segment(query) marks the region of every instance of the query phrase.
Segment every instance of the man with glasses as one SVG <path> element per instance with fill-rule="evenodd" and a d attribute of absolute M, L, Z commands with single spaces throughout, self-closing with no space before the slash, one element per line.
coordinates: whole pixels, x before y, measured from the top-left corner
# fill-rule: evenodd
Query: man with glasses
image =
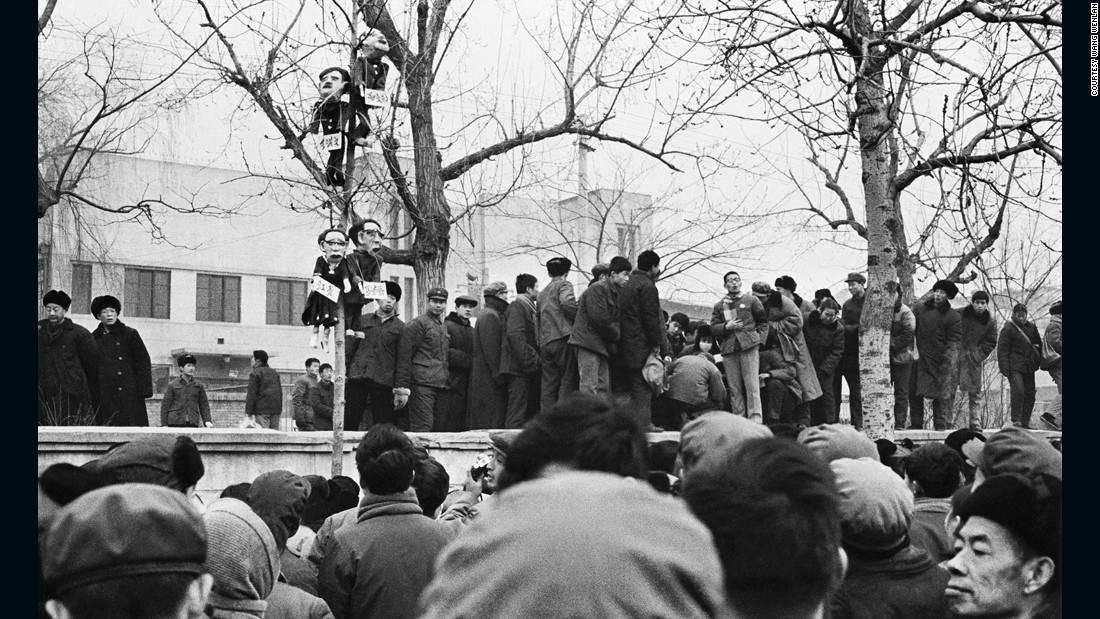
<path fill-rule="evenodd" d="M 384 237 L 379 223 L 371 218 L 357 222 L 349 229 L 348 234 L 356 248 L 346 257 L 354 286 L 351 292 L 344 296 L 345 317 L 348 325 L 355 329 L 355 322 L 361 315 L 365 306 L 374 301 L 363 294 L 363 282 L 381 282 L 381 269 L 383 260 L 379 253 Z M 373 312 L 374 308 L 368 308 L 367 313 Z"/>

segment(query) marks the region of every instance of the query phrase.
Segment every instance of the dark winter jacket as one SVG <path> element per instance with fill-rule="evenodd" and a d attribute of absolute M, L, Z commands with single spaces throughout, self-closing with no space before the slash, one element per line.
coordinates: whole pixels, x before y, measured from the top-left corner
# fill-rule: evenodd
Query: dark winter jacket
<path fill-rule="evenodd" d="M 918 305 L 915 311 L 917 321 L 916 338 L 919 357 L 917 365 L 917 387 L 915 395 L 938 399 L 953 398 L 955 387 L 952 380 L 955 370 L 961 338 L 960 315 L 951 309 L 950 305 L 946 302 L 937 307 L 930 297 L 927 301 Z"/>
<path fill-rule="evenodd" d="M 821 320 L 819 310 L 811 312 L 803 328 L 803 332 L 814 368 L 820 377 L 833 376 L 844 352 L 844 332 L 843 325 L 838 321 L 828 325 L 824 324 Z"/>
<path fill-rule="evenodd" d="M 802 397 L 802 388 L 798 380 L 797 371 L 794 364 L 784 359 L 782 354 L 778 347 L 759 351 L 759 374 L 769 373 L 769 380 L 777 380 L 782 383 L 798 402 Z"/>
<path fill-rule="evenodd" d="M 578 310 L 578 304 L 574 291 L 572 283 L 565 278 L 556 281 L 552 280 L 539 294 L 537 300 L 538 324 L 538 342 L 540 347 L 559 339 L 570 336 Z"/>
<path fill-rule="evenodd" d="M 411 488 L 403 493 L 384 495 L 367 494 L 360 504 L 356 523 L 338 529 L 322 561 L 318 578 L 319 593 L 328 604 L 336 619 L 367 617 L 374 619 L 403 619 L 416 616 L 419 595 L 432 579 L 436 557 L 453 537 L 455 530 L 445 524 L 424 516 L 417 502 L 415 493 Z"/>
<path fill-rule="evenodd" d="M 395 380 L 397 352 L 405 324 L 395 313 L 384 321 L 375 313 L 360 316 L 356 330 L 364 334 L 363 338 L 353 337 L 348 339 L 348 349 L 351 360 L 347 374 L 349 379 L 368 379 L 380 385 L 393 387 Z"/>
<path fill-rule="evenodd" d="M 1009 319 L 1001 330 L 998 349 L 998 363 L 1000 372 L 1007 377 L 1011 372 L 1034 373 L 1039 369 L 1040 361 L 1040 354 L 1042 343 L 1036 326 L 1030 322 L 1026 322 L 1021 328 Z"/>
<path fill-rule="evenodd" d="M 100 352 L 95 340 L 87 330 L 66 317 L 56 330 L 50 330 L 46 319 L 38 321 L 38 383 L 41 395 L 47 398 L 65 397 L 82 406 L 97 407 L 100 394 L 99 373 Z M 47 423 L 40 413 L 39 423 Z"/>
<path fill-rule="evenodd" d="M 1062 354 L 1062 315 L 1052 315 L 1044 333 L 1044 340 L 1054 351 L 1060 355 Z M 1060 359 L 1048 369 L 1056 371 L 1062 369 L 1062 360 Z"/>
<path fill-rule="evenodd" d="M 334 401 L 335 382 L 321 380 L 309 390 L 309 403 L 313 412 L 315 430 L 333 430 Z"/>
<path fill-rule="evenodd" d="M 803 319 L 801 311 L 792 299 L 788 298 L 777 292 L 773 292 L 767 300 L 765 307 L 770 327 L 776 329 L 779 348 L 784 360 L 794 365 L 799 385 L 799 392 L 803 402 L 809 402 L 821 396 L 822 392 L 803 333 Z"/>
<path fill-rule="evenodd" d="M 578 311 L 568 343 L 605 356 L 609 356 L 609 347 L 617 349 L 620 333 L 618 298 L 619 291 L 610 280 L 603 280 L 592 284 L 582 293 L 578 302 Z"/>
<path fill-rule="evenodd" d="M 447 388 L 448 374 L 447 364 L 449 343 L 449 337 L 443 322 L 426 313 L 405 324 L 398 348 L 396 372 L 394 386 L 401 388 L 408 388 L 413 384 L 441 388 Z"/>
<path fill-rule="evenodd" d="M 916 498 L 909 530 L 912 546 L 923 550 L 937 563 L 949 559 L 954 556 L 953 543 L 947 534 L 944 524 L 947 515 L 950 509 L 950 498 Z"/>
<path fill-rule="evenodd" d="M 669 379 L 666 397 L 691 405 L 700 405 L 708 400 L 720 404 L 726 401 L 727 395 L 721 371 L 709 360 L 702 356 L 692 355 L 674 360 L 668 370 Z"/>
<path fill-rule="evenodd" d="M 449 334 L 448 367 L 449 372 L 448 389 L 466 394 L 468 386 L 473 354 L 473 328 L 468 319 L 459 317 L 456 312 L 452 312 L 445 318 L 445 326 Z"/>
<path fill-rule="evenodd" d="M 211 422 L 210 410 L 206 391 L 204 385 L 198 381 L 193 379 L 188 382 L 181 376 L 169 381 L 162 400 L 161 411 L 161 426 L 184 425 L 194 427 L 201 427 L 207 422 Z"/>
<path fill-rule="evenodd" d="M 927 553 L 910 545 L 892 557 L 876 560 L 863 560 L 851 554 L 849 570 L 832 601 L 832 619 L 938 619 L 948 616 L 945 590 L 949 575 L 946 569 L 938 565 Z"/>
<path fill-rule="evenodd" d="M 760 300 L 751 294 L 745 294 L 734 300 L 727 295 L 717 302 L 712 309 L 711 331 L 716 341 L 721 343 L 721 354 L 730 354 L 755 348 L 766 340 L 768 331 L 767 314 Z M 727 330 L 726 323 L 733 318 L 740 318 L 745 325 L 735 331 Z M 731 318 L 725 314 L 729 310 Z"/>
<path fill-rule="evenodd" d="M 267 607 L 264 613 L 264 619 L 333 619 L 333 615 L 324 600 L 303 590 L 281 581 L 277 581 L 274 585 L 272 591 L 266 599 Z"/>
<path fill-rule="evenodd" d="M 971 304 L 960 310 L 955 310 L 959 313 L 962 339 L 958 363 L 958 388 L 968 392 L 979 392 L 983 390 L 982 381 L 982 368 L 985 361 L 997 346 L 998 340 L 996 322 L 991 313 L 987 311 L 979 314 Z"/>
<path fill-rule="evenodd" d="M 364 298 L 357 284 L 363 282 L 377 282 L 381 281 L 380 275 L 382 263 L 382 259 L 361 248 L 357 248 L 346 256 L 346 263 L 352 285 L 352 290 L 344 296 L 345 304 L 365 305 L 374 299 Z M 348 323 L 352 324 L 352 317 L 346 317 Z"/>
<path fill-rule="evenodd" d="M 246 400 L 245 411 L 246 416 L 259 415 L 279 416 L 282 410 L 283 393 L 279 374 L 265 363 L 261 363 L 253 368 L 249 378 L 249 383 Z"/>
<path fill-rule="evenodd" d="M 651 351 L 659 349 L 661 356 L 668 356 L 670 352 L 663 323 L 657 287 L 652 277 L 646 272 L 634 268 L 627 281 L 620 290 L 618 299 L 620 330 L 618 354 L 610 358 L 611 364 L 626 368 L 639 369 L 643 367 Z"/>
<path fill-rule="evenodd" d="M 853 296 L 844 302 L 841 313 L 841 322 L 843 323 L 845 334 L 845 345 L 844 356 L 849 357 L 858 357 L 859 351 L 859 331 L 861 318 L 864 305 L 866 298 L 866 293 L 858 297 Z"/>
<path fill-rule="evenodd" d="M 118 321 L 108 330 L 101 324 L 91 333 L 99 347 L 100 355 L 99 367 L 101 396 L 97 419 L 101 425 L 122 426 L 149 426 L 145 399 L 153 395 L 150 357 L 138 331 Z"/>
<path fill-rule="evenodd" d="M 520 376 L 537 372 L 540 368 L 540 363 L 534 302 L 521 295 L 509 305 L 504 315 L 504 338 L 501 345 L 500 370 L 502 374 Z"/>
<path fill-rule="evenodd" d="M 309 390 L 319 382 L 319 377 L 307 373 L 298 377 L 295 382 L 292 393 L 293 420 L 312 424 L 314 420 L 312 408 L 309 402 Z"/>
<path fill-rule="evenodd" d="M 500 360 L 504 330 L 503 315 L 507 307 L 507 302 L 495 296 L 486 296 L 473 331 L 472 345 L 473 355 L 470 377 L 470 385 L 468 414 L 469 428 L 474 429 L 498 427 L 503 422 L 506 406 L 505 379 L 500 373 Z"/>

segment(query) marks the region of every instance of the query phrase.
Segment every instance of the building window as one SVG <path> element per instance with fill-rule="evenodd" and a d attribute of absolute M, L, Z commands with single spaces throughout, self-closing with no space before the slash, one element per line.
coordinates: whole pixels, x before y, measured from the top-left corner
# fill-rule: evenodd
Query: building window
<path fill-rule="evenodd" d="M 408 277 L 404 277 L 403 298 L 405 302 L 405 312 L 406 320 L 409 320 L 417 315 L 415 303 L 416 297 L 416 291 L 414 278 Z"/>
<path fill-rule="evenodd" d="M 72 277 L 71 294 L 72 302 L 70 310 L 73 313 L 85 314 L 90 312 L 92 277 L 92 265 L 88 264 L 72 264 Z"/>
<path fill-rule="evenodd" d="M 124 275 L 124 298 L 126 314 L 132 317 L 139 317 L 165 319 L 170 319 L 170 303 L 171 271 L 134 268 L 126 268 Z"/>
<path fill-rule="evenodd" d="M 307 283 L 302 281 L 267 278 L 267 285 L 266 324 L 273 325 L 300 325 L 302 312 L 304 311 L 307 294 Z"/>
<path fill-rule="evenodd" d="M 198 274 L 197 279 L 196 321 L 212 321 L 240 323 L 240 278 L 235 276 L 225 276 Z"/>
<path fill-rule="evenodd" d="M 633 259 L 635 255 L 638 227 L 637 225 L 623 224 L 618 224 L 617 228 L 618 244 L 619 250 L 623 256 L 629 259 Z"/>

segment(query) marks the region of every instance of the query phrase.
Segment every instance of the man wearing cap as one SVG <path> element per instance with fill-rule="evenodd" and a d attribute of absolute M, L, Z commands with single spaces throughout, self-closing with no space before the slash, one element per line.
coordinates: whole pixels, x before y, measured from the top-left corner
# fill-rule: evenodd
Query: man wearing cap
<path fill-rule="evenodd" d="M 176 359 L 181 374 L 167 384 L 161 405 L 161 427 L 213 427 L 205 385 L 195 379 L 196 359 L 193 355 L 185 354 Z"/>
<path fill-rule="evenodd" d="M 999 430 L 983 443 L 979 441 L 972 440 L 962 445 L 962 451 L 977 467 L 972 487 L 977 488 L 987 479 L 1000 474 L 1009 473 L 1017 474 L 1032 479 L 1044 475 L 1062 479 L 1062 454 L 1044 438 L 1014 425 Z"/>
<path fill-rule="evenodd" d="M 398 347 L 405 324 L 397 314 L 397 304 L 402 296 L 402 289 L 395 281 L 385 281 L 387 296 L 379 300 L 375 311 L 352 319 L 352 328 L 348 330 L 348 355 L 345 414 L 345 428 L 349 430 L 368 430 L 377 423 L 393 423 L 403 428 L 408 428 L 407 418 L 402 414 L 399 419 L 394 410 L 394 397 L 393 393 Z"/>
<path fill-rule="evenodd" d="M 467 404 L 473 352 L 473 328 L 469 322 L 474 308 L 479 304 L 474 297 L 467 295 L 459 295 L 455 300 L 455 309 L 445 318 L 445 326 L 449 335 L 448 364 L 449 375 L 447 388 L 438 395 L 435 407 L 435 431 L 450 432 L 459 432 L 467 430 Z"/>
<path fill-rule="evenodd" d="M 568 342 L 578 310 L 578 302 L 574 293 L 573 285 L 567 278 L 573 264 L 566 257 L 555 257 L 547 262 L 546 266 L 550 281 L 538 294 L 536 306 L 538 313 L 538 342 L 542 366 L 541 389 L 541 408 L 545 409 L 557 402 L 561 394 L 561 387 L 570 359 Z"/>
<path fill-rule="evenodd" d="M 780 292 L 785 298 L 791 299 L 794 304 L 798 307 L 803 317 L 803 322 L 807 319 L 810 313 L 815 310 L 815 306 L 811 303 L 803 298 L 795 292 L 797 285 L 796 281 L 790 275 L 783 275 L 775 280 L 774 284 L 776 290 Z"/>
<path fill-rule="evenodd" d="M 1035 374 L 1040 368 L 1042 341 L 1035 325 L 1028 320 L 1028 312 L 1026 306 L 1018 303 L 1014 306 L 1011 319 L 1001 330 L 998 349 L 998 364 L 1000 372 L 1008 379 L 1010 390 L 1011 424 L 1031 429 L 1031 415 L 1034 407 L 1036 394 Z"/>
<path fill-rule="evenodd" d="M 507 429 L 520 429 L 527 419 L 539 412 L 541 398 L 540 381 L 541 377 L 537 330 L 536 301 L 539 290 L 536 277 L 529 274 L 521 274 L 517 277 L 515 286 L 517 297 L 507 308 L 504 315 L 504 337 L 501 350 L 500 370 L 507 380 L 508 403 L 503 427 Z"/>
<path fill-rule="evenodd" d="M 121 311 L 121 303 L 116 297 L 107 295 L 94 298 L 91 304 L 91 312 L 101 323 L 92 333 L 100 351 L 100 407 L 97 415 L 100 425 L 119 426 L 149 426 L 145 400 L 153 395 L 150 357 L 138 331 L 122 323 L 118 318 Z"/>
<path fill-rule="evenodd" d="M 607 264 L 597 264 L 592 270 L 593 280 L 582 293 L 578 301 L 578 313 L 568 340 L 576 366 L 576 376 L 568 377 L 566 392 L 572 391 L 574 387 L 581 392 L 605 396 L 610 392 L 609 355 L 617 350 L 620 332 L 618 298 L 620 288 L 628 279 L 632 266 L 629 260 L 617 255 Z"/>
<path fill-rule="evenodd" d="M 480 311 L 473 333 L 473 356 L 470 377 L 470 392 L 467 427 L 471 429 L 502 428 L 507 406 L 506 378 L 500 374 L 501 351 L 504 334 L 503 316 L 508 306 L 507 292 L 508 288 L 506 282 L 498 281 L 488 284 L 483 290 L 484 305 Z"/>
<path fill-rule="evenodd" d="M 721 341 L 721 352 L 731 398 L 732 413 L 744 416 L 759 423 L 763 421 L 760 393 L 758 347 L 766 340 L 769 328 L 765 309 L 759 299 L 751 294 L 741 294 L 741 276 L 733 270 L 724 275 L 723 281 L 727 294 L 714 305 L 711 320 L 711 331 L 716 340 Z"/>
<path fill-rule="evenodd" d="M 398 348 L 393 394 L 395 410 L 408 406 L 409 430 L 415 432 L 429 432 L 433 429 L 435 400 L 439 392 L 448 386 L 448 358 L 449 336 L 443 324 L 443 314 L 446 308 L 448 293 L 445 288 L 433 287 L 427 293 L 427 311 L 404 326 Z"/>
<path fill-rule="evenodd" d="M 1060 300 L 1052 305 L 1049 311 L 1051 317 L 1043 336 L 1046 345 L 1060 357 L 1045 370 L 1050 374 L 1058 389 L 1058 394 L 1049 412 L 1045 413 L 1041 416 L 1042 421 L 1054 430 L 1062 430 L 1062 301 Z"/>
<path fill-rule="evenodd" d="M 183 495 L 170 489 L 146 484 L 120 484 L 94 490 L 76 499 L 58 513 L 47 537 L 43 557 L 43 573 L 51 598 L 46 604 L 47 612 L 55 619 L 91 619 L 104 616 L 203 618 L 214 580 L 204 565 L 207 560 L 207 534 L 202 520 Z"/>
<path fill-rule="evenodd" d="M 935 430 L 946 430 L 950 428 L 952 420 L 947 418 L 954 395 L 955 386 L 952 381 L 962 338 L 960 313 L 951 310 L 950 302 L 958 293 L 957 285 L 947 280 L 939 280 L 934 285 L 930 297 L 922 303 L 917 304 L 914 310 L 917 319 L 916 338 L 918 361 L 911 385 L 910 400 L 911 429 L 920 429 L 924 428 L 924 398 L 932 399 L 933 422 Z"/>
<path fill-rule="evenodd" d="M 39 390 L 38 417 L 39 425 L 94 425 L 100 397 L 99 370 L 100 352 L 95 340 L 87 329 L 75 323 L 66 316 L 71 304 L 71 298 L 63 291 L 51 290 L 42 298 L 48 318 L 38 321 L 38 386 Z"/>
<path fill-rule="evenodd" d="M 661 272 L 659 255 L 651 249 L 639 253 L 636 266 L 619 292 L 619 312 L 620 334 L 618 354 L 610 356 L 611 386 L 614 394 L 630 397 L 630 411 L 645 431 L 659 431 L 653 423 L 651 411 L 653 392 L 642 371 L 650 356 L 655 354 L 662 358 L 670 356 L 670 350 L 662 318 L 658 290 L 655 283 Z"/>
<path fill-rule="evenodd" d="M 866 297 L 865 290 L 866 279 L 861 273 L 849 273 L 845 281 L 852 296 L 842 304 L 841 319 L 844 329 L 844 352 L 833 378 L 833 395 L 836 414 L 834 418 L 839 419 L 842 379 L 847 382 L 849 393 L 849 405 L 851 424 L 859 430 L 862 426 L 862 395 L 859 371 L 859 334 L 861 317 Z"/>
<path fill-rule="evenodd" d="M 1051 619 L 1061 617 L 1061 583 L 1062 577 L 1061 544 L 1062 492 L 1060 479 L 1044 476 L 1038 479 L 1029 479 L 1013 474 L 1002 474 L 991 478 L 975 489 L 959 510 L 960 524 L 955 533 L 955 555 L 947 564 L 950 575 L 945 591 L 949 608 L 955 617 L 1002 617 Z"/>
<path fill-rule="evenodd" d="M 961 337 L 960 350 L 955 378 L 958 389 L 966 393 L 968 397 L 969 428 L 981 430 L 981 405 L 984 388 L 982 383 L 984 362 L 998 345 L 996 322 L 989 307 L 990 297 L 987 292 L 978 290 L 972 295 L 970 304 L 959 310 Z"/>
<path fill-rule="evenodd" d="M 278 429 L 282 410 L 283 397 L 280 377 L 278 373 L 268 366 L 268 353 L 263 350 L 254 350 L 253 354 L 252 365 L 246 397 L 245 415 L 263 428 Z"/>

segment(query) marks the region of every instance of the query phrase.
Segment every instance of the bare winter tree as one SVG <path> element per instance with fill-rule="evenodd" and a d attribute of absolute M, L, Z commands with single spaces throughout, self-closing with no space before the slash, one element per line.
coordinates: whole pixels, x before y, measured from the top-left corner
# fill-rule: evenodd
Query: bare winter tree
<path fill-rule="evenodd" d="M 721 51 L 713 63 L 727 81 L 723 88 L 708 90 L 695 108 L 722 116 L 780 124 L 799 130 L 809 145 L 808 158 L 837 199 L 831 206 L 809 201 L 803 208 L 834 229 L 853 229 L 867 243 L 868 297 L 862 317 L 860 363 L 864 397 L 864 430 L 874 438 L 892 435 L 888 352 L 891 305 L 882 285 L 895 278 L 911 291 L 914 272 L 920 267 L 961 283 L 976 277 L 971 264 L 1001 236 L 1008 209 L 1049 210 L 1044 198 L 1061 180 L 1061 2 L 1044 0 L 992 3 L 964 0 L 913 0 L 875 3 L 864 0 L 789 2 L 758 0 L 744 4 L 690 0 L 660 10 L 656 22 L 677 21 L 679 37 L 710 44 Z"/>

